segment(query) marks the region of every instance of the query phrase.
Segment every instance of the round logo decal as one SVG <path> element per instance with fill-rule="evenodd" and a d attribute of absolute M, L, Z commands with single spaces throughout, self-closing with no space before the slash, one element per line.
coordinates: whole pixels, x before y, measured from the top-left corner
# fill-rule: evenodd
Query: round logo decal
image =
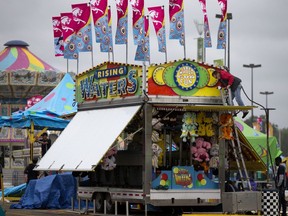
<path fill-rule="evenodd" d="M 176 68 L 174 73 L 174 77 L 177 87 L 183 90 L 188 91 L 193 89 L 196 88 L 197 85 L 199 81 L 199 72 L 195 66 L 190 63 L 180 63 Z"/>

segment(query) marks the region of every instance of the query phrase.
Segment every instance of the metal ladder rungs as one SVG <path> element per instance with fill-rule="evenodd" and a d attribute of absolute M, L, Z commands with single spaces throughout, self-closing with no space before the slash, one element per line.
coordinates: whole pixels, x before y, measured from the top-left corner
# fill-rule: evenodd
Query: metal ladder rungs
<path fill-rule="evenodd" d="M 240 176 L 241 181 L 244 186 L 244 181 L 242 180 L 246 179 L 249 190 L 251 190 L 251 186 L 248 175 L 245 163 L 242 152 L 237 130 L 234 120 L 233 118 L 233 131 L 234 131 L 233 135 L 236 141 L 237 147 L 234 140 L 230 140 L 230 141 L 232 145 L 234 155 L 238 169 Z M 229 89 L 223 89 L 222 87 L 221 92 L 222 101 L 224 106 L 233 105 L 232 100 L 231 90 Z M 243 171 L 244 171 L 245 177 L 245 179 L 243 175 Z M 230 114 L 233 116 L 233 113 Z"/>

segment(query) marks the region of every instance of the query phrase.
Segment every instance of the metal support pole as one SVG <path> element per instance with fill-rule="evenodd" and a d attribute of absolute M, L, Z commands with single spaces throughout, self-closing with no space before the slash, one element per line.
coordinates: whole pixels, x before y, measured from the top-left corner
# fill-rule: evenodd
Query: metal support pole
<path fill-rule="evenodd" d="M 129 203 L 130 202 L 126 201 L 126 216 L 129 216 Z"/>
<path fill-rule="evenodd" d="M 269 157 L 270 153 L 269 138 L 269 110 L 266 106 L 266 137 L 267 141 L 266 139 L 267 151 L 267 183 L 269 183 Z M 271 163 L 272 165 L 272 160 Z"/>
<path fill-rule="evenodd" d="M 2 202 L 4 208 L 4 195 L 5 197 L 4 190 L 4 182 L 3 169 L 1 163 L 0 165 L 0 176 L 1 180 L 0 178 L 1 183 L 1 187 L 2 197 Z M 3 153 L 4 155 L 4 152 Z"/>
<path fill-rule="evenodd" d="M 256 65 L 254 64 L 250 64 L 248 65 L 244 64 L 243 67 L 250 68 L 251 68 L 251 105 L 252 107 L 254 103 L 253 92 L 253 69 L 256 68 L 261 67 L 261 64 Z M 251 126 L 253 127 L 254 116 L 253 109 L 251 111 Z"/>
<path fill-rule="evenodd" d="M 104 215 L 106 215 L 107 211 L 106 213 L 107 208 L 106 210 L 107 202 L 105 198 L 104 203 Z"/>
<path fill-rule="evenodd" d="M 118 215 L 118 210 L 117 201 L 115 201 L 115 215 Z"/>
<path fill-rule="evenodd" d="M 230 70 L 230 19 L 228 19 L 228 46 L 227 53 L 228 51 L 227 56 L 228 54 L 227 59 L 227 65 Z M 232 19 L 232 14 L 231 17 Z"/>

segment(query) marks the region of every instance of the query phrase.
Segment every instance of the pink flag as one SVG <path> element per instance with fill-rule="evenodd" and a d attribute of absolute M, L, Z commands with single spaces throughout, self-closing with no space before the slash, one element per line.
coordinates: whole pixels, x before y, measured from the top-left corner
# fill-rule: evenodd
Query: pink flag
<path fill-rule="evenodd" d="M 61 21 L 61 17 L 59 16 L 55 17 L 52 17 L 53 29 L 54 40 L 54 44 L 55 56 L 63 56 L 64 46 L 63 37 Z"/>
<path fill-rule="evenodd" d="M 169 8 L 170 26 L 170 31 L 169 38 L 172 39 L 179 39 L 180 44 L 183 45 L 184 45 L 184 17 L 183 0 L 169 0 Z"/>
<path fill-rule="evenodd" d="M 116 0 L 117 16 L 117 28 L 115 38 L 115 44 L 127 44 L 127 33 L 128 25 L 127 27 L 128 19 L 127 21 L 128 7 L 128 0 Z"/>
<path fill-rule="evenodd" d="M 132 8 L 132 14 L 133 32 L 134 44 L 137 45 L 141 43 L 143 35 L 142 32 L 143 34 L 144 28 L 143 30 L 144 24 L 144 0 L 130 0 L 130 1 Z"/>
<path fill-rule="evenodd" d="M 207 13 L 206 4 L 206 0 L 199 0 L 200 4 L 201 5 L 204 16 L 204 44 L 205 48 L 208 47 L 212 47 L 211 37 L 209 25 Z"/>
<path fill-rule="evenodd" d="M 157 36 L 158 44 L 158 51 L 162 52 L 166 52 L 166 41 L 165 24 L 165 20 L 164 22 L 165 15 L 164 10 L 164 6 L 157 6 L 148 8 L 150 18 L 151 17 L 154 27 Z"/>
<path fill-rule="evenodd" d="M 107 0 L 91 0 L 90 2 L 91 6 L 92 14 L 94 22 L 94 26 L 96 38 L 96 42 L 99 43 L 100 43 L 102 38 L 103 38 L 103 34 L 102 29 L 104 29 L 106 25 L 107 21 L 106 12 L 107 14 Z"/>
<path fill-rule="evenodd" d="M 91 51 L 92 49 L 92 39 L 91 26 L 90 7 L 87 3 L 84 3 L 80 4 L 76 4 L 72 5 L 72 9 L 73 17 L 75 25 L 74 27 L 76 35 L 77 45 L 78 51 L 80 52 L 84 52 Z"/>
<path fill-rule="evenodd" d="M 61 13 L 61 21 L 63 34 L 64 46 L 64 58 L 69 59 L 78 59 L 78 52 L 76 44 L 75 34 L 75 30 L 74 28 L 76 24 L 74 23 L 73 14 L 69 12 L 70 13 Z"/>
<path fill-rule="evenodd" d="M 227 0 L 218 0 L 218 3 L 220 6 L 222 14 L 222 18 L 221 21 L 223 21 L 227 19 Z"/>

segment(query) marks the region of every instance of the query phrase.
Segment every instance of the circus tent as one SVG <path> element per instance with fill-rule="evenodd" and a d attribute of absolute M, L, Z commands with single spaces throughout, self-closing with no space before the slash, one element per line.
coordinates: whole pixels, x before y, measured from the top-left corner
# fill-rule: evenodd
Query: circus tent
<path fill-rule="evenodd" d="M 10 98 L 24 99 L 29 98 L 37 94 L 45 95 L 49 93 L 60 81 L 64 75 L 64 73 L 60 73 L 60 71 L 53 67 L 48 64 L 32 53 L 28 48 L 29 45 L 25 42 L 17 40 L 13 40 L 15 41 L 10 41 L 4 44 L 5 47 L 3 51 L 0 52 L 0 99 L 12 99 Z"/>

